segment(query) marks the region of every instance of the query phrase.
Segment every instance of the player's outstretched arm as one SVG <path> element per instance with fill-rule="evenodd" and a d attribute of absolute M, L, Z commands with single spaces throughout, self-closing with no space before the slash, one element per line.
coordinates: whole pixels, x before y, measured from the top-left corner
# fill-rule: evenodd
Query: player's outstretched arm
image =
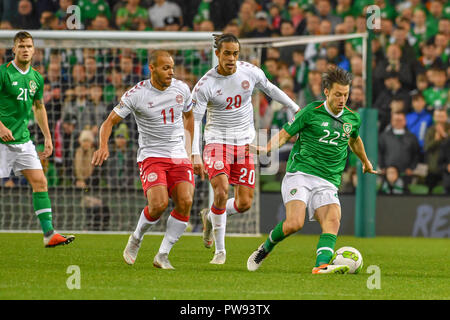
<path fill-rule="evenodd" d="M 374 170 L 372 165 L 368 158 L 367 157 L 362 139 L 358 136 L 356 139 L 351 137 L 350 138 L 348 143 L 351 149 L 358 157 L 362 163 L 363 168 L 363 173 L 367 173 L 378 174 L 378 171 Z"/>
<path fill-rule="evenodd" d="M 268 153 L 274 150 L 278 149 L 286 143 L 292 136 L 289 135 L 285 129 L 280 130 L 275 136 L 273 136 L 266 146 L 257 146 L 251 145 L 250 147 L 250 151 L 254 153 L 260 154 L 261 153 Z"/>
<path fill-rule="evenodd" d="M 91 163 L 95 166 L 100 166 L 108 159 L 109 155 L 108 141 L 111 134 L 113 126 L 120 122 L 123 119 L 112 110 L 108 117 L 102 124 L 100 128 L 99 135 L 99 149 L 94 152 L 93 157 Z"/>
<path fill-rule="evenodd" d="M 53 151 L 53 147 L 51 134 L 49 129 L 48 122 L 47 114 L 43 99 L 36 99 L 33 103 L 33 109 L 36 121 L 44 137 L 44 151 L 38 155 L 41 159 L 45 159 L 51 155 Z"/>

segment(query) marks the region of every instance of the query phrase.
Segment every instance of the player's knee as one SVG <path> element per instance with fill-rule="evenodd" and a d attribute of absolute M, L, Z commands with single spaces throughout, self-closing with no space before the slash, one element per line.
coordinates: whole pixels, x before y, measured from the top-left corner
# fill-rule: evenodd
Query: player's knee
<path fill-rule="evenodd" d="M 289 235 L 298 231 L 303 228 L 304 223 L 305 222 L 299 219 L 290 219 L 292 220 L 287 220 L 284 222 L 283 229 L 285 235 Z"/>
<path fill-rule="evenodd" d="M 164 212 L 168 206 L 168 200 L 164 199 L 165 200 L 153 201 L 151 202 L 153 203 L 149 203 L 148 208 L 149 206 L 149 211 L 152 213 L 159 213 L 157 214 Z"/>
<path fill-rule="evenodd" d="M 238 199 L 240 200 L 236 200 L 236 206 L 239 212 L 244 213 L 242 212 L 248 211 L 251 207 L 252 203 L 252 199 Z"/>
<path fill-rule="evenodd" d="M 216 190 L 214 190 L 214 198 L 216 203 L 226 203 L 226 202 L 228 198 L 228 189 L 226 188 L 216 188 Z"/>
<path fill-rule="evenodd" d="M 47 180 L 45 176 L 44 176 L 39 179 L 35 180 L 30 184 L 32 184 L 32 188 L 34 192 L 46 192 L 47 190 Z"/>
<path fill-rule="evenodd" d="M 178 199 L 176 205 L 179 211 L 183 213 L 187 213 L 190 211 L 193 202 L 192 197 L 187 197 L 187 196 Z"/>

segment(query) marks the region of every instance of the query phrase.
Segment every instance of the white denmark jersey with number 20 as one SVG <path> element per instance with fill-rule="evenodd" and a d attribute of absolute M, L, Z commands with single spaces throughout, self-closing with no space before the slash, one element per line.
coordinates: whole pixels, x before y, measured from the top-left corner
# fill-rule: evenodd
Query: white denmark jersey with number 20
<path fill-rule="evenodd" d="M 267 78 L 262 70 L 255 65 L 242 61 L 237 61 L 236 70 L 232 75 L 224 76 L 218 73 L 216 68 L 213 68 L 204 75 L 196 85 L 192 94 L 193 110 L 197 124 L 202 119 L 205 112 L 207 111 L 207 118 L 204 132 L 205 144 L 216 143 L 236 145 L 245 145 L 250 143 L 255 139 L 255 134 L 252 99 L 252 94 L 255 87 L 261 90 L 272 98 L 287 106 L 295 112 L 297 112 L 299 108 L 286 94 L 271 83 Z M 194 135 L 193 154 L 199 154 L 198 132 L 197 127 Z"/>
<path fill-rule="evenodd" d="M 125 118 L 132 112 L 136 121 L 139 134 L 139 147 L 137 155 L 137 161 L 139 162 L 149 157 L 178 158 L 187 158 L 184 141 L 184 129 L 182 113 L 190 111 L 192 107 L 190 88 L 185 83 L 179 80 L 173 79 L 171 85 L 163 91 L 155 89 L 149 79 L 140 82 L 123 95 L 119 104 L 114 110 L 121 118 Z"/>

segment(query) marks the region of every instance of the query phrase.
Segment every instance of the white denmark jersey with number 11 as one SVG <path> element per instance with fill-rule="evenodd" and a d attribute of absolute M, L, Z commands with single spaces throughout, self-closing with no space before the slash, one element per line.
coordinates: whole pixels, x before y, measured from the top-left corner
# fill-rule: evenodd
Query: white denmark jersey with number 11
<path fill-rule="evenodd" d="M 182 113 L 190 111 L 192 107 L 190 88 L 184 82 L 174 79 L 169 87 L 162 91 L 154 88 L 149 79 L 140 82 L 125 93 L 122 97 L 119 105 L 114 108 L 114 112 L 123 118 L 133 113 L 136 121 L 139 134 L 139 147 L 137 155 L 137 163 L 149 157 L 178 158 L 187 158 L 184 141 L 184 129 Z"/>
<path fill-rule="evenodd" d="M 220 75 L 217 71 L 217 67 L 213 68 L 204 75 L 196 85 L 192 94 L 193 110 L 197 124 L 202 119 L 206 110 L 207 112 L 207 119 L 204 134 L 206 144 L 215 143 L 235 145 L 245 145 L 250 143 L 254 140 L 255 136 L 254 120 L 253 115 L 252 94 L 255 87 L 261 90 L 272 98 L 296 112 L 300 109 L 285 93 L 271 83 L 267 78 L 262 70 L 255 65 L 242 61 L 237 61 L 236 70 L 233 74 L 226 76 Z M 198 129 L 197 127 L 194 135 L 193 154 L 200 154 Z"/>

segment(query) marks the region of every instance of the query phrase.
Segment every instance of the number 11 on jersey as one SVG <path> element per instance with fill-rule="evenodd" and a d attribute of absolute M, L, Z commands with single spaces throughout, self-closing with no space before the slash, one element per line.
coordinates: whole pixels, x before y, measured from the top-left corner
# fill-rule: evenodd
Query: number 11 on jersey
<path fill-rule="evenodd" d="M 164 125 L 165 124 L 167 124 L 166 111 L 164 108 L 161 112 L 161 113 L 163 116 Z M 173 108 L 170 108 L 169 112 L 170 114 L 172 124 L 173 122 L 174 124 L 174 112 Z"/>

